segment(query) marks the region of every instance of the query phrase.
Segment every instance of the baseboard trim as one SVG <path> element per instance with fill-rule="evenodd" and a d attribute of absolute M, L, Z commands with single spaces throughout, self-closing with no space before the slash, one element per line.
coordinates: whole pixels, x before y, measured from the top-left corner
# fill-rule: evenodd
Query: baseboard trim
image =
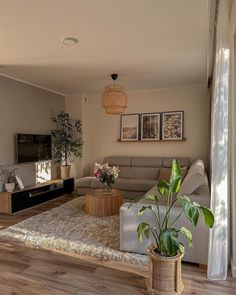
<path fill-rule="evenodd" d="M 236 278 L 236 265 L 233 265 L 232 259 L 231 261 L 231 267 L 232 277 L 235 278 Z"/>

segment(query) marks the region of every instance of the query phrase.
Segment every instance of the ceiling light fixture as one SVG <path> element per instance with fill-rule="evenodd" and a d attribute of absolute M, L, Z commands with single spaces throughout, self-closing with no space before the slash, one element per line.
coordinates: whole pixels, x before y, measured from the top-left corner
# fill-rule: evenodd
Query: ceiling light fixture
<path fill-rule="evenodd" d="M 77 44 L 79 40 L 77 38 L 73 37 L 65 37 L 64 39 L 63 37 L 62 43 L 67 46 L 73 46 Z"/>
<path fill-rule="evenodd" d="M 116 79 L 118 78 L 118 74 L 113 73 L 115 74 L 111 74 L 111 77 L 114 82 L 114 85 L 110 85 L 105 87 L 105 91 L 102 96 L 102 105 L 105 110 L 107 114 L 119 115 L 123 113 L 127 107 L 127 96 L 125 92 L 123 87 L 115 84 Z"/>

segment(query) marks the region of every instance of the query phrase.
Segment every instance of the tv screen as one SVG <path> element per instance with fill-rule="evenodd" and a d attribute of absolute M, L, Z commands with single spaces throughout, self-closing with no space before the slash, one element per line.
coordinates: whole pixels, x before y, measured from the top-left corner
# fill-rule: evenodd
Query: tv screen
<path fill-rule="evenodd" d="M 50 160 L 52 156 L 51 147 L 51 136 L 49 135 L 24 134 L 17 134 L 16 137 L 16 162 L 19 163 L 32 162 L 36 162 Z"/>

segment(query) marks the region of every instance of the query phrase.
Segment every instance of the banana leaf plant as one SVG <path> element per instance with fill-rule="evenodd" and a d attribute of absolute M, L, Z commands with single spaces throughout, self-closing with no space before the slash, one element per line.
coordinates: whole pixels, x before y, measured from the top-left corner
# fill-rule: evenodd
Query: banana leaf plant
<path fill-rule="evenodd" d="M 138 215 L 142 215 L 147 210 L 154 215 L 156 222 L 154 226 L 151 225 L 147 222 L 143 222 L 138 225 L 137 232 L 139 241 L 142 242 L 143 234 L 148 240 L 152 234 L 154 238 L 156 246 L 156 251 L 159 255 L 167 257 L 172 257 L 176 255 L 180 252 L 184 253 L 184 247 L 180 240 L 180 236 L 183 235 L 187 240 L 190 247 L 192 247 L 192 234 L 189 229 L 184 227 L 178 228 L 176 227 L 177 223 L 181 218 L 186 218 L 195 227 L 197 226 L 200 215 L 203 217 L 206 224 L 209 228 L 212 228 L 214 224 L 214 216 L 211 210 L 207 207 L 203 207 L 197 203 L 192 201 L 188 196 L 179 193 L 181 182 L 181 171 L 179 163 L 175 158 L 172 162 L 172 172 L 169 181 L 161 180 L 157 185 L 158 191 L 160 195 L 166 198 L 166 210 L 164 215 L 161 219 L 159 204 L 160 196 L 156 195 L 148 195 L 147 198 L 153 201 L 155 205 L 144 206 L 139 210 Z M 182 209 L 178 216 L 173 220 L 171 217 L 171 210 L 177 202 L 180 202 L 181 209 Z"/>

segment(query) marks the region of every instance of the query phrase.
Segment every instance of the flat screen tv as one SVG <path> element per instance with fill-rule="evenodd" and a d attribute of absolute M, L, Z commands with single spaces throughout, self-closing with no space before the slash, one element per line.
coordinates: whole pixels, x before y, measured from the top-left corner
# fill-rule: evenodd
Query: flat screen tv
<path fill-rule="evenodd" d="M 16 134 L 16 163 L 36 162 L 49 160 L 52 158 L 51 143 L 51 136 L 49 135 L 24 134 L 23 134 Z"/>

